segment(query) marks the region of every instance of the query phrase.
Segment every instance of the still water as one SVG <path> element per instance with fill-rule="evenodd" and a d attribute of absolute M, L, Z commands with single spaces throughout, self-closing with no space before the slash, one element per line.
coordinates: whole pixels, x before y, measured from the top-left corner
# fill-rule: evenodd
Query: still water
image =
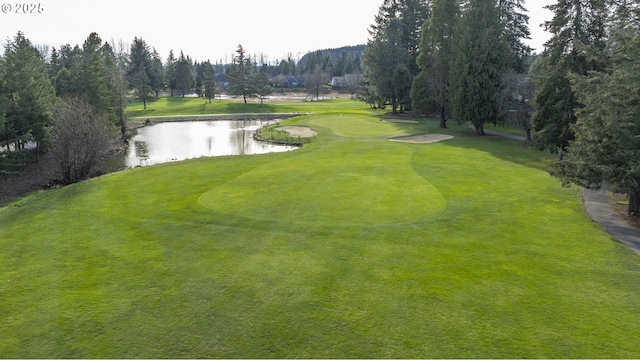
<path fill-rule="evenodd" d="M 257 141 L 252 137 L 256 130 L 267 125 L 276 123 L 281 120 L 218 120 L 210 121 L 168 122 L 141 128 L 131 140 L 125 158 L 125 165 L 130 168 L 203 157 L 252 154 L 259 154 L 290 151 L 296 149 L 296 147 L 269 144 Z"/>

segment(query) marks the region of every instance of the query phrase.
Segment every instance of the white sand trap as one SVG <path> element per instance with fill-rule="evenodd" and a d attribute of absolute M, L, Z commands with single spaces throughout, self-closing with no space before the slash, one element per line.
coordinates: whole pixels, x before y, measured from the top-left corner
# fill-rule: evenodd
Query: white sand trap
<path fill-rule="evenodd" d="M 454 137 L 449 135 L 439 134 L 423 134 L 419 135 L 415 135 L 395 138 L 389 139 L 396 142 L 415 143 L 434 143 L 447 140 L 453 139 Z"/>
<path fill-rule="evenodd" d="M 380 121 L 384 122 L 395 123 L 399 123 L 416 124 L 420 122 L 413 120 L 392 119 L 383 119 Z"/>
<path fill-rule="evenodd" d="M 276 130 L 280 130 L 288 132 L 292 137 L 308 138 L 313 137 L 317 135 L 317 132 L 305 126 L 284 126 L 282 127 L 277 127 Z"/>

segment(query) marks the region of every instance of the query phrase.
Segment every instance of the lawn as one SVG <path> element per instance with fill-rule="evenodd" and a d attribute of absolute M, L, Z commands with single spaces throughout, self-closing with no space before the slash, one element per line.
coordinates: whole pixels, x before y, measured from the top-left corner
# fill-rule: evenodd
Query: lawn
<path fill-rule="evenodd" d="M 273 105 L 274 111 L 314 113 L 287 120 L 286 124 L 311 126 L 319 135 L 298 151 L 274 154 L 202 159 L 123 171 L 52 191 L 35 193 L 0 210 L 0 357 L 5 358 L 577 358 L 634 358 L 640 354 L 640 258 L 593 224 L 583 212 L 580 189 L 564 188 L 543 169 L 553 160 L 516 142 L 493 137 L 481 138 L 459 125 L 441 131 L 435 121 L 421 119 L 419 124 L 381 123 L 384 114 L 345 99 L 317 103 Z M 388 141 L 389 137 L 434 132 L 456 136 L 453 140 L 432 144 L 407 144 Z"/>
<path fill-rule="evenodd" d="M 290 113 L 295 114 L 311 112 L 325 114 L 329 113 L 350 112 L 367 110 L 367 106 L 361 106 L 357 110 L 353 105 L 354 101 L 346 99 L 337 99 L 321 101 L 297 102 L 266 102 L 262 105 L 257 99 L 252 99 L 246 104 L 237 100 L 221 100 L 213 99 L 211 103 L 204 99 L 197 98 L 162 97 L 147 102 L 147 109 L 145 110 L 141 101 L 136 101 L 129 105 L 127 109 L 128 116 L 135 118 L 141 118 L 157 116 L 196 115 L 212 114 L 273 113 Z"/>

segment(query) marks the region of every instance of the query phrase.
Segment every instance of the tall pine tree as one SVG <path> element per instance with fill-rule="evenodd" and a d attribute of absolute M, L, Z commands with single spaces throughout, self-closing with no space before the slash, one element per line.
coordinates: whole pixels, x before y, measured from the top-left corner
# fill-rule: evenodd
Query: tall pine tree
<path fill-rule="evenodd" d="M 205 97 L 207 98 L 209 103 L 211 103 L 211 99 L 215 97 L 216 88 L 215 77 L 215 73 L 212 65 L 208 60 L 204 65 L 204 74 L 203 72 L 204 79 L 203 84 Z"/>
<path fill-rule="evenodd" d="M 413 85 L 416 94 L 414 102 L 423 101 L 426 96 L 432 96 L 440 119 L 440 128 L 446 128 L 449 98 L 449 89 L 452 63 L 454 54 L 453 49 L 455 35 L 459 20 L 460 10 L 458 0 L 434 0 L 431 17 L 425 21 L 422 28 L 420 47 L 420 53 L 417 59 L 417 63 L 421 71 Z"/>
<path fill-rule="evenodd" d="M 504 29 L 499 20 L 499 10 L 495 0 L 470 0 L 464 8 L 459 30 L 455 43 L 455 58 L 453 64 L 451 98 L 451 109 L 455 118 L 458 123 L 468 123 L 474 125 L 477 135 L 484 135 L 484 123 L 496 123 L 498 117 L 497 96 L 500 90 L 502 74 L 509 65 L 511 52 L 508 47 Z"/>
<path fill-rule="evenodd" d="M 527 11 L 524 6 L 524 0 L 498 0 L 500 12 L 500 21 L 503 25 L 506 31 L 506 35 L 509 46 L 513 53 L 513 57 L 512 68 L 517 72 L 522 74 L 525 70 L 525 60 L 531 55 L 532 48 L 523 42 L 524 39 L 530 39 L 529 21 L 529 17 L 526 13 Z"/>
<path fill-rule="evenodd" d="M 186 58 L 184 54 L 181 50 L 180 58 L 176 61 L 175 72 L 176 70 L 175 79 L 176 88 L 181 92 L 183 98 L 187 92 L 192 90 L 195 82 L 193 72 L 191 60 L 187 55 Z"/>
<path fill-rule="evenodd" d="M 4 84 L 0 96 L 5 102 L 4 130 L 0 134 L 0 144 L 6 146 L 13 145 L 13 149 L 23 149 L 28 142 L 33 141 L 37 144 L 37 153 L 42 145 L 47 139 L 47 121 L 55 103 L 55 89 L 51 83 L 45 62 L 41 55 L 23 33 L 18 32 L 14 39 L 5 45 L 4 72 Z"/>
<path fill-rule="evenodd" d="M 628 194 L 629 198 L 628 212 L 638 215 L 640 211 L 640 102 L 637 95 L 640 91 L 640 35 L 637 26 L 630 26 L 624 23 L 617 30 L 611 42 L 613 48 L 606 68 L 582 76 L 573 75 L 573 89 L 577 99 L 582 105 L 576 112 L 576 123 L 571 126 L 575 139 L 569 143 L 565 155 L 556 165 L 552 174 L 562 179 L 565 184 L 575 183 L 588 188 L 598 188 L 606 181 L 613 185 L 616 191 Z"/>
<path fill-rule="evenodd" d="M 252 61 L 247 55 L 242 45 L 239 45 L 231 65 L 228 70 L 229 84 L 229 94 L 236 96 L 242 96 L 245 104 L 247 102 L 247 97 L 253 97 L 256 93 L 252 80 Z"/>
<path fill-rule="evenodd" d="M 363 73 L 374 92 L 391 103 L 393 113 L 397 112 L 398 108 L 410 107 L 410 88 L 414 77 L 419 71 L 416 61 L 419 52 L 420 34 L 422 25 L 429 15 L 430 7 L 430 1 L 422 0 L 385 0 L 375 18 L 375 23 L 371 25 L 369 32 L 372 37 L 369 41 L 362 60 L 363 66 Z"/>
<path fill-rule="evenodd" d="M 575 110 L 580 107 L 569 80 L 570 74 L 585 75 L 589 72 L 602 70 L 605 64 L 601 55 L 605 49 L 607 40 L 606 24 L 609 10 L 605 0 L 559 0 L 558 3 L 547 7 L 554 12 L 554 18 L 544 26 L 553 35 L 545 45 L 538 68 L 540 76 L 535 79 L 538 90 L 535 98 L 536 110 L 532 116 L 533 132 L 533 144 L 541 150 L 546 148 L 553 152 L 562 154 L 574 137 L 571 127 L 576 121 Z"/>

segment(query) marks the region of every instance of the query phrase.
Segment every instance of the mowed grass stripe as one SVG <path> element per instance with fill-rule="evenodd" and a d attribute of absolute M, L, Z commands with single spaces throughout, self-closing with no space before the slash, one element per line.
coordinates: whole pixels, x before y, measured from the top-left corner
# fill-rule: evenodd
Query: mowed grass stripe
<path fill-rule="evenodd" d="M 288 121 L 317 129 L 320 135 L 302 149 L 289 153 L 195 160 L 126 171 L 46 193 L 38 193 L 0 211 L 0 333 L 0 357 L 564 357 L 634 357 L 640 350 L 635 338 L 640 325 L 640 262 L 633 252 L 616 243 L 584 216 L 578 190 L 563 188 L 543 170 L 544 155 L 502 139 L 467 137 L 467 129 L 444 130 L 456 138 L 436 145 L 387 143 L 385 137 L 414 133 L 439 132 L 434 121 L 415 125 L 379 123 L 380 116 L 345 115 L 309 116 Z M 327 209 L 322 197 L 294 196 L 284 190 L 307 188 L 308 174 L 325 181 L 343 173 L 368 177 L 383 165 L 385 184 L 430 185 L 447 206 L 414 222 L 370 224 L 366 212 L 353 212 L 353 223 L 337 217 L 315 224 L 310 215 L 323 212 L 299 206 L 305 202 Z M 249 183 L 271 190 L 253 194 L 268 205 L 258 213 L 250 201 L 219 202 L 211 210 L 198 201 L 213 188 L 222 199 Z M 384 197 L 390 211 L 417 219 L 423 208 Z M 326 190 L 340 193 L 346 183 L 326 181 Z M 352 114 L 362 104 L 352 103 Z M 357 189 L 358 180 L 346 185 Z M 357 126 L 368 136 L 358 136 Z"/>
<path fill-rule="evenodd" d="M 266 165 L 211 190 L 203 195 L 199 200 L 201 204 L 216 211 L 269 221 L 281 221 L 303 223 L 309 226 L 382 226 L 389 224 L 420 222 L 445 208 L 446 202 L 434 186 L 414 172 L 410 163 L 412 150 L 399 148 L 390 142 L 360 144 L 347 141 L 337 141 L 317 150 L 323 154 L 310 153 Z M 286 181 L 277 181 L 282 177 L 286 177 Z"/>

